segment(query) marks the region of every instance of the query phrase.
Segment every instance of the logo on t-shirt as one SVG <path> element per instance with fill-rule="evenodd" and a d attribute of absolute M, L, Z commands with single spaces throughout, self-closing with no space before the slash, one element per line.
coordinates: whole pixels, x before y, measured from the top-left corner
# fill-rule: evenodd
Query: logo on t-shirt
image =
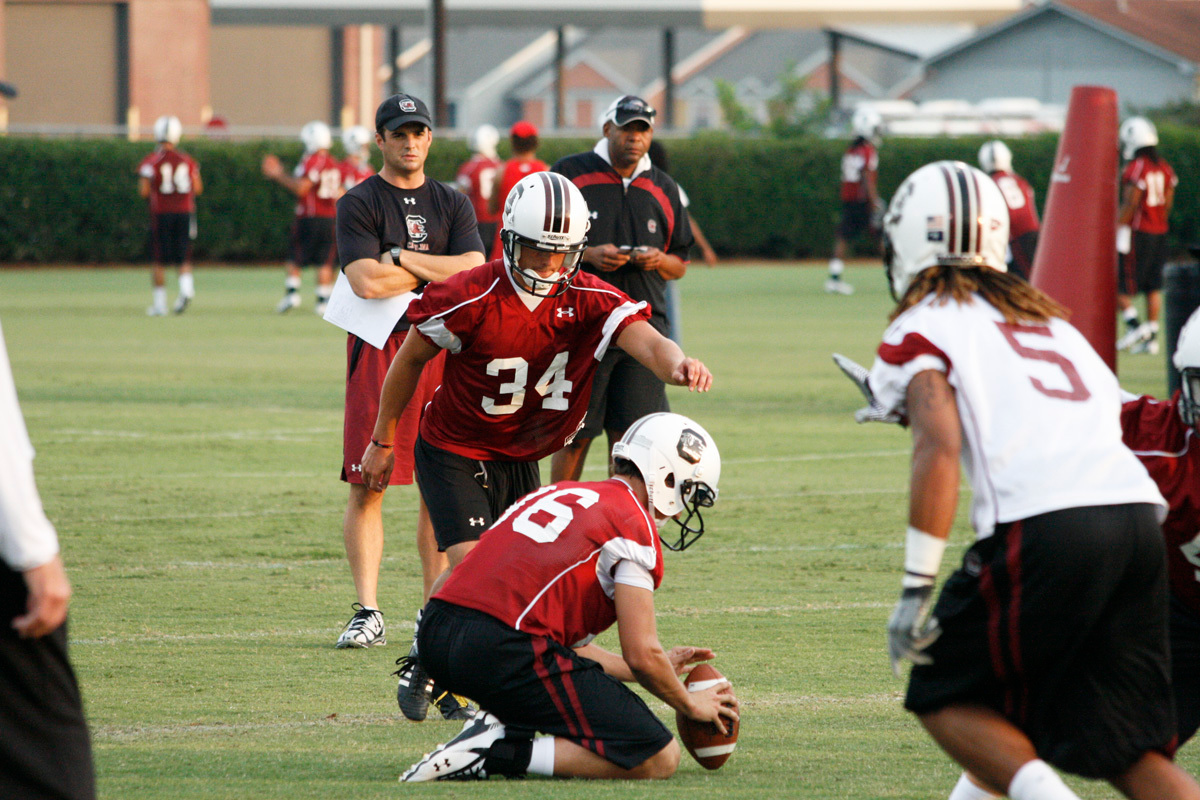
<path fill-rule="evenodd" d="M 410 243 L 419 243 L 424 241 L 428 235 L 425 217 L 418 215 L 406 215 L 406 226 Z"/>
<path fill-rule="evenodd" d="M 566 308 L 562 308 L 556 309 L 556 315 L 558 319 L 568 318 L 573 319 L 575 315 L 573 307 L 568 307 Z"/>
<path fill-rule="evenodd" d="M 652 234 L 656 233 L 657 229 L 657 221 L 652 219 L 647 221 L 647 227 L 648 231 Z"/>

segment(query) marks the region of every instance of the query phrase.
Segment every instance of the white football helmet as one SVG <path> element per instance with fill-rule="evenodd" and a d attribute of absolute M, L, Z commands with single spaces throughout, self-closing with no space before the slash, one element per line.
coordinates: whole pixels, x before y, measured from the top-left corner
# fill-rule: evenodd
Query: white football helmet
<path fill-rule="evenodd" d="M 311 121 L 302 127 L 300 137 L 307 154 L 330 148 L 332 144 L 332 134 L 328 125 L 320 121 Z"/>
<path fill-rule="evenodd" d="M 175 145 L 179 143 L 182 132 L 182 126 L 180 120 L 174 116 L 161 116 L 156 121 L 154 125 L 154 134 L 156 142 L 165 142 Z"/>
<path fill-rule="evenodd" d="M 1006 259 L 1009 231 L 1009 211 L 1000 190 L 992 179 L 977 169 L 959 161 L 939 161 L 920 168 L 907 177 L 895 193 L 884 219 L 885 266 L 893 296 L 898 302 L 915 277 L 926 268 L 939 264 L 966 267 L 986 266 L 999 271 L 1007 271 Z"/>
<path fill-rule="evenodd" d="M 500 135 L 497 129 L 489 124 L 483 124 L 476 128 L 471 137 L 471 151 L 495 158 L 497 154 L 496 149 L 500 139 Z"/>
<path fill-rule="evenodd" d="M 372 132 L 363 126 L 352 126 L 343 130 L 342 137 L 342 142 L 347 155 L 358 154 L 368 147 L 373 138 Z"/>
<path fill-rule="evenodd" d="M 1159 141 L 1156 128 L 1152 122 L 1143 117 L 1132 117 L 1122 124 L 1119 131 L 1119 141 L 1122 147 L 1124 160 L 1129 160 L 1133 158 L 1137 150 L 1150 146 L 1156 146 Z"/>
<path fill-rule="evenodd" d="M 1178 407 L 1181 418 L 1186 425 L 1195 426 L 1200 419 L 1200 310 L 1191 315 L 1181 330 L 1173 358 L 1173 364 L 1180 373 L 1181 385 L 1181 399 Z"/>
<path fill-rule="evenodd" d="M 684 550 L 704 533 L 704 524 L 700 509 L 712 507 L 718 495 L 721 460 L 716 444 L 706 430 L 692 419 L 675 413 L 661 412 L 645 416 L 634 422 L 612 449 L 613 458 L 627 459 L 637 466 L 643 477 L 651 506 L 662 518 L 674 518 L 680 527 L 679 539 L 671 543 L 660 534 L 663 545 L 674 551 Z M 681 520 L 676 516 L 686 511 L 686 517 Z"/>
<path fill-rule="evenodd" d="M 580 267 L 590 222 L 589 209 L 579 189 L 560 173 L 542 171 L 530 174 L 517 183 L 506 198 L 503 211 L 501 237 L 506 264 L 513 273 L 521 278 L 517 283 L 534 295 L 555 297 L 565 292 Z M 521 250 L 527 247 L 537 250 L 567 254 L 560 270 L 551 278 L 544 278 L 520 266 Z"/>
<path fill-rule="evenodd" d="M 1012 153 L 1005 143 L 999 140 L 991 140 L 983 144 L 979 150 L 978 161 L 980 166 L 983 171 L 990 174 L 999 171 L 1012 172 Z"/>
<path fill-rule="evenodd" d="M 860 107 L 852 114 L 851 127 L 853 135 L 871 140 L 877 139 L 882 131 L 883 121 L 881 115 L 873 109 L 868 107 Z"/>

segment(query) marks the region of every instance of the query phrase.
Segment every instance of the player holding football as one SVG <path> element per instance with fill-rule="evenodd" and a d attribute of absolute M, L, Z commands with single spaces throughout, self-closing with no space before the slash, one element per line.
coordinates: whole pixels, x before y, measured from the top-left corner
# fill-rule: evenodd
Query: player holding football
<path fill-rule="evenodd" d="M 1162 274 L 1166 256 L 1166 235 L 1169 229 L 1168 220 L 1178 179 L 1170 166 L 1157 152 L 1158 136 L 1154 125 L 1146 118 L 1134 117 L 1121 124 L 1120 141 L 1127 164 L 1121 175 L 1122 203 L 1118 216 L 1117 250 L 1120 255 L 1120 274 L 1118 300 L 1128 331 L 1118 342 L 1118 349 L 1155 354 L 1159 351 L 1157 338 L 1161 305 Z M 1147 322 L 1141 324 L 1134 301 L 1137 293 L 1146 293 Z"/>
<path fill-rule="evenodd" d="M 979 165 L 997 184 L 1009 210 L 1009 244 L 1008 271 L 1028 280 L 1031 273 L 1040 227 L 1033 188 L 1023 177 L 1013 171 L 1011 150 L 1001 140 L 990 140 L 981 146 L 978 156 Z"/>
<path fill-rule="evenodd" d="M 176 116 L 164 116 L 155 121 L 154 130 L 157 148 L 140 163 L 137 171 L 139 196 L 149 199 L 152 246 L 155 263 L 152 274 L 152 305 L 146 310 L 149 316 L 164 316 L 167 312 L 165 280 L 165 265 L 169 264 L 178 267 L 179 294 L 173 308 L 176 314 L 183 313 L 195 295 L 191 257 L 192 240 L 194 236 L 195 199 L 203 190 L 199 167 L 195 159 L 177 148 L 182 132 L 182 125 Z"/>
<path fill-rule="evenodd" d="M 276 308 L 277 313 L 285 313 L 300 305 L 301 268 L 317 264 L 316 313 L 322 316 L 333 286 L 333 268 L 325 261 L 334 243 L 334 221 L 336 214 L 336 201 L 342 195 L 342 166 L 329 152 L 332 142 L 332 132 L 324 122 L 314 121 L 303 126 L 300 136 L 306 151 L 292 174 L 288 175 L 275 155 L 265 155 L 262 164 L 262 173 L 298 197 L 286 266 L 285 295 Z"/>
<path fill-rule="evenodd" d="M 677 768 L 681 752 L 672 734 L 638 696 L 620 683 L 636 681 L 654 695 L 693 720 L 715 723 L 724 733 L 727 721 L 738 719 L 738 703 L 728 681 L 690 694 L 678 678 L 688 664 L 713 658 L 711 649 L 690 647 L 662 648 L 656 632 L 654 593 L 663 580 L 662 546 L 682 551 L 705 531 L 700 509 L 714 505 L 721 461 L 712 437 L 695 422 L 678 414 L 656 413 L 637 421 L 614 446 L 614 477 L 602 482 L 552 484 L 528 495 L 507 509 L 431 600 L 417 635 L 422 658 L 437 682 L 476 699 L 486 712 L 467 722 L 459 736 L 425 756 L 402 775 L 403 781 L 468 780 L 531 774 L 594 778 L 668 778 Z M 589 642 L 615 622 L 619 631 L 620 656 Z M 677 541 L 660 540 L 660 529 L 671 518 L 682 528 Z"/>
<path fill-rule="evenodd" d="M 848 241 L 865 233 L 875 238 L 878 234 L 874 219 L 876 212 L 882 205 L 877 186 L 878 162 L 878 141 L 883 122 L 878 113 L 868 108 L 859 108 L 854 114 L 851 125 L 855 137 L 841 158 L 841 174 L 840 197 L 842 205 L 841 217 L 836 231 L 833 257 L 829 263 L 829 276 L 823 287 L 827 293 L 849 295 L 853 293 L 853 287 L 842 279 Z"/>
<path fill-rule="evenodd" d="M 1077 797 L 1049 766 L 1108 781 L 1130 798 L 1200 798 L 1200 786 L 1169 760 L 1175 733 L 1167 641 L 1167 580 L 1163 541 L 1157 520 L 1166 503 L 1120 436 L 1117 382 L 1080 333 L 1063 320 L 1066 310 L 1025 282 L 1004 272 L 1009 213 L 995 183 L 961 162 L 936 162 L 915 172 L 900 186 L 884 219 L 889 283 L 899 301 L 869 377 L 860 384 L 872 404 L 857 419 L 906 419 L 915 436 L 903 592 L 888 624 L 888 644 L 894 670 L 903 658 L 914 661 L 905 704 L 942 748 L 988 788 L 1019 800 L 1073 800 Z M 974 491 L 970 517 L 977 537 L 930 613 L 933 588 L 957 505 L 960 455 Z"/>
<path fill-rule="evenodd" d="M 413 393 L 424 365 L 444 350 L 448 351 L 442 384 L 422 416 L 415 451 L 417 480 L 432 519 L 439 549 L 446 552 L 451 570 L 473 549 L 482 534 L 508 506 L 540 485 L 539 461 L 569 443 L 582 425 L 595 372 L 609 347 L 617 345 L 664 381 L 704 392 L 711 386 L 712 376 L 700 361 L 690 358 L 649 324 L 649 310 L 598 278 L 578 271 L 589 225 L 589 211 L 578 188 L 558 173 L 540 172 L 524 177 L 509 195 L 502 219 L 506 256 L 432 286 L 407 311 L 417 335 L 407 338 L 387 373 L 372 440 L 361 460 L 365 485 L 382 492 L 392 471 L 394 430 Z M 426 686 L 415 651 L 401 663 L 398 698 L 406 716 L 417 721 L 425 716 Z"/>

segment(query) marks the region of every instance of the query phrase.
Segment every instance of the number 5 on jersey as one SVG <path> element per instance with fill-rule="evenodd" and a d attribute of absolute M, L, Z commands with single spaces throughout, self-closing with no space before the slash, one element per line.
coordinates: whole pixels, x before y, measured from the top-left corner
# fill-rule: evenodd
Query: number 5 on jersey
<path fill-rule="evenodd" d="M 519 357 L 492 359 L 486 366 L 488 376 L 499 377 L 502 372 L 512 371 L 512 381 L 500 383 L 499 392 L 503 395 L 510 395 L 509 402 L 503 403 L 492 397 L 482 397 L 482 406 L 485 412 L 492 415 L 506 415 L 515 413 L 524 405 L 529 372 L 527 360 Z M 542 409 L 564 411 L 568 409 L 567 396 L 574 384 L 565 377 L 569 354 L 566 350 L 555 355 L 549 366 L 533 386 L 542 398 Z"/>

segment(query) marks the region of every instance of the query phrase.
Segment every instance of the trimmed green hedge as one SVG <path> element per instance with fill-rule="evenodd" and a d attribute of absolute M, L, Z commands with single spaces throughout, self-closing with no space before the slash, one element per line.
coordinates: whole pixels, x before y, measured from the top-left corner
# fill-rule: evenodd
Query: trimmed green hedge
<path fill-rule="evenodd" d="M 137 196 L 135 168 L 152 145 L 110 140 L 47 140 L 0 136 L 0 262 L 128 263 L 148 258 L 148 213 L 145 201 Z M 674 174 L 689 193 L 693 211 L 715 248 L 724 255 L 779 257 L 827 256 L 840 209 L 837 199 L 839 164 L 845 141 L 740 139 L 716 133 L 685 140 L 665 140 Z M 198 260 L 235 261 L 283 261 L 294 201 L 286 191 L 261 176 L 262 155 L 274 151 L 289 167 L 301 156 L 299 142 L 186 140 L 181 147 L 199 160 L 206 191 L 198 201 L 199 232 L 194 251 Z M 1163 127 L 1160 149 L 1181 177 L 1172 218 L 1172 248 L 1200 240 L 1200 130 Z M 917 166 L 941 158 L 957 158 L 973 163 L 982 138 L 888 140 L 881 149 L 880 188 L 885 197 Z M 1057 137 L 1010 140 L 1016 168 L 1036 186 L 1039 206 L 1044 203 Z M 426 168 L 435 179 L 452 180 L 457 166 L 469 156 L 462 141 L 437 140 Z M 539 154 L 547 162 L 593 146 L 595 139 L 546 140 Z"/>

